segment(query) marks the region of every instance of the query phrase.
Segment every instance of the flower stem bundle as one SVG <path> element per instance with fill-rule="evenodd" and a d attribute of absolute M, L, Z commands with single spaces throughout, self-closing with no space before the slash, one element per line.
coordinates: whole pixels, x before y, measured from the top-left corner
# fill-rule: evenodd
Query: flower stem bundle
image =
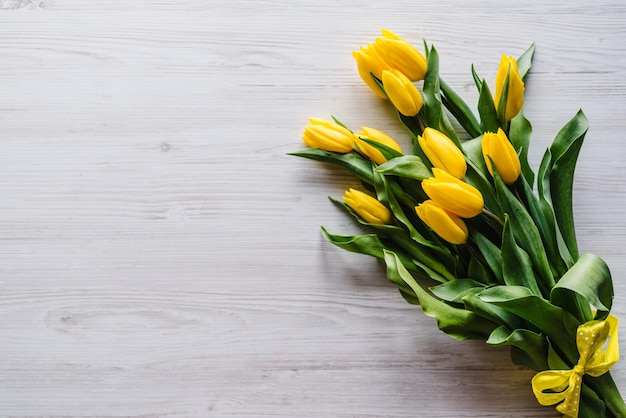
<path fill-rule="evenodd" d="M 626 406 L 608 370 L 619 358 L 617 343 L 617 319 L 610 314 L 614 294 L 611 276 L 605 261 L 593 254 L 579 254 L 573 220 L 572 191 L 575 166 L 589 123 L 581 110 L 565 124 L 545 153 L 536 174 L 526 160 L 532 129 L 523 113 L 524 93 L 535 47 L 531 45 L 518 59 L 502 55 L 492 95 L 489 84 L 471 69 L 478 92 L 476 112 L 440 77 L 438 52 L 425 43 L 425 54 L 391 31 L 383 30 L 383 36 L 354 53 L 360 77 L 375 94 L 389 101 L 412 140 L 410 152 L 404 154 L 396 141 L 380 130 L 365 127 L 357 134 L 339 121 L 312 119 L 302 138 L 309 147 L 291 154 L 337 165 L 352 172 L 363 184 L 363 190 L 349 189 L 342 200 L 332 199 L 367 230 L 361 235 L 336 235 L 322 228 L 325 239 L 346 250 L 376 257 L 386 262 L 388 280 L 396 286 L 407 302 L 421 306 L 424 314 L 434 317 L 440 330 L 457 339 L 483 339 L 489 346 L 510 346 L 512 361 L 537 371 L 531 387 L 541 405 L 553 405 L 567 417 L 626 417 Z M 462 130 L 458 133 L 451 117 Z"/>

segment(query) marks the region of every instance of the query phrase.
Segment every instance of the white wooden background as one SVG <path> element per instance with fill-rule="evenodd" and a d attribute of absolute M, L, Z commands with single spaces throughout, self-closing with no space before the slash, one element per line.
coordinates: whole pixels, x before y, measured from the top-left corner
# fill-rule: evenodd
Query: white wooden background
<path fill-rule="evenodd" d="M 621 1 L 542 0 L 511 3 L 484 1 L 415 1 L 159 0 L 0 0 L 0 91 L 0 417 L 556 417 L 554 410 L 538 406 L 530 390 L 531 372 L 511 365 L 507 349 L 491 349 L 481 341 L 459 342 L 446 337 L 420 309 L 406 304 L 384 277 L 384 268 L 373 259 L 339 250 L 321 239 L 320 224 L 339 234 L 353 231 L 352 222 L 326 199 L 357 183 L 341 170 L 285 155 L 302 147 L 301 132 L 309 116 L 328 118 L 332 113 L 357 130 L 362 124 L 385 130 L 408 148 L 408 140 L 389 108 L 363 85 L 356 72 L 350 51 L 375 38 L 384 26 L 419 44 L 423 37 L 439 48 L 443 77 L 471 103 L 476 99 L 469 65 L 492 81 L 501 53 L 518 55 L 533 41 L 538 42 L 534 65 L 528 84 L 525 110 L 535 129 L 530 154 L 535 166 L 557 130 L 582 106 L 591 124 L 576 176 L 575 209 L 580 248 L 601 255 L 612 268 L 616 290 L 614 313 L 626 320 L 626 133 L 626 5 Z M 626 361 L 612 369 L 619 386 L 626 395 Z"/>

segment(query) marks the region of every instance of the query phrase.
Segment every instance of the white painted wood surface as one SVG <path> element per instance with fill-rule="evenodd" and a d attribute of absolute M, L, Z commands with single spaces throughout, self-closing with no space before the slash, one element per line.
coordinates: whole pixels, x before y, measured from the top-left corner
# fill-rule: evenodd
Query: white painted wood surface
<path fill-rule="evenodd" d="M 352 223 L 326 199 L 357 183 L 340 170 L 285 155 L 303 146 L 299 138 L 307 117 L 335 115 L 354 128 L 368 124 L 409 143 L 387 106 L 364 87 L 355 70 L 350 51 L 377 37 L 380 27 L 389 27 L 419 45 L 423 36 L 439 48 L 443 77 L 470 101 L 475 99 L 469 64 L 492 80 L 501 53 L 518 55 L 534 40 L 538 49 L 527 89 L 526 113 L 535 127 L 531 155 L 535 165 L 557 130 L 582 106 L 591 124 L 576 176 L 575 209 L 580 249 L 602 255 L 613 271 L 616 290 L 615 314 L 626 319 L 626 228 L 626 7 L 622 1 L 543 1 L 508 4 L 486 1 L 358 2 L 262 0 L 225 2 L 192 0 L 164 1 L 0 0 L 0 38 L 0 417 L 383 417 L 552 417 L 558 414 L 537 404 L 530 389 L 531 372 L 511 365 L 507 349 L 492 349 L 477 341 L 459 343 L 442 334 L 418 308 L 407 305 L 385 278 L 382 266 L 370 258 L 344 252 L 324 242 L 318 229 L 321 224 L 338 233 L 352 231 Z M 626 393 L 626 364 L 618 362 L 612 373 Z"/>

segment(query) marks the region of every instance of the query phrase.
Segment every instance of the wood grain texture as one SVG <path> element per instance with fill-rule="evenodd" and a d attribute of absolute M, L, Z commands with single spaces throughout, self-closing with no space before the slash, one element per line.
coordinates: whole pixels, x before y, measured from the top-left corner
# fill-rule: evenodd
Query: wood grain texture
<path fill-rule="evenodd" d="M 342 234 L 355 226 L 326 199 L 357 183 L 340 170 L 285 155 L 301 147 L 301 131 L 309 116 L 328 118 L 332 113 L 357 130 L 362 124 L 383 129 L 407 146 L 409 141 L 387 106 L 361 85 L 350 52 L 388 26 L 418 44 L 423 36 L 438 47 L 444 78 L 470 102 L 476 99 L 469 64 L 491 81 L 501 53 L 518 55 L 534 40 L 538 46 L 524 109 L 535 130 L 530 155 L 535 165 L 560 127 L 582 106 L 591 124 L 577 172 L 574 207 L 581 250 L 602 255 L 613 271 L 616 290 L 615 315 L 626 316 L 625 239 L 626 195 L 626 26 L 626 6 L 620 1 L 575 2 L 567 1 L 529 2 L 504 6 L 488 1 L 395 1 L 392 6 L 381 2 L 283 1 L 151 1 L 3 0 L 0 15 L 0 219 L 0 416 L 15 417 L 415 417 L 555 417 L 555 411 L 538 406 L 530 390 L 530 372 L 512 365 L 506 349 L 490 349 L 480 342 L 456 342 L 438 331 L 433 321 L 405 302 L 385 280 L 383 267 L 374 260 L 343 252 L 322 241 L 319 225 Z M 618 362 L 613 371 L 619 386 L 626 392 L 626 366 Z"/>

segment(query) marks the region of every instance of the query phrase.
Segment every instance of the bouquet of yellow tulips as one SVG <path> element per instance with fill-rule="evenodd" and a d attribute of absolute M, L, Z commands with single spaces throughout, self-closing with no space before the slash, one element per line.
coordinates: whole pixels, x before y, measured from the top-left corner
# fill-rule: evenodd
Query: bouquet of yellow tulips
<path fill-rule="evenodd" d="M 338 120 L 311 119 L 302 136 L 307 148 L 291 154 L 337 165 L 349 170 L 362 182 L 363 190 L 349 189 L 341 200 L 332 199 L 366 229 L 362 235 L 336 235 L 322 228 L 323 237 L 344 250 L 375 256 L 386 263 L 388 280 L 396 286 L 407 302 L 421 306 L 424 313 L 435 318 L 439 329 L 456 339 L 483 338 L 489 346 L 510 346 L 513 363 L 538 371 L 530 385 L 540 405 L 553 405 L 566 417 L 626 417 L 626 406 L 608 370 L 618 359 L 617 318 L 610 314 L 614 291 L 607 263 L 593 254 L 578 254 L 572 207 L 572 188 L 575 166 L 589 123 L 581 110 L 565 124 L 545 153 L 536 174 L 526 160 L 532 127 L 523 114 L 524 84 L 531 67 L 534 43 L 517 59 L 503 55 L 497 72 L 494 95 L 472 67 L 472 75 L 478 91 L 477 114 L 440 77 L 437 49 L 424 43 L 425 54 L 391 31 L 383 30 L 382 36 L 353 54 L 361 77 L 374 93 L 390 102 L 412 139 L 411 153 L 403 154 L 399 145 L 386 134 L 369 126 L 356 134 Z M 452 117 L 465 132 L 454 130 Z"/>

